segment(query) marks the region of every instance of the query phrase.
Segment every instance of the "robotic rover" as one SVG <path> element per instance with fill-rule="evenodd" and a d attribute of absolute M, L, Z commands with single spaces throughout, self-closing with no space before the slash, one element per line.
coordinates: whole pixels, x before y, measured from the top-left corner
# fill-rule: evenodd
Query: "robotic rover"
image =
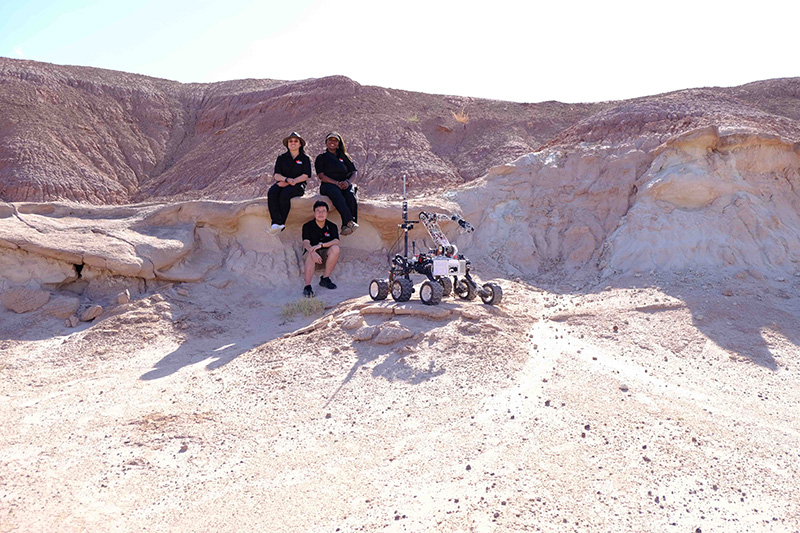
<path fill-rule="evenodd" d="M 390 293 L 395 302 L 407 302 L 415 291 L 410 275 L 414 272 L 428 277 L 420 287 L 419 293 L 421 301 L 427 305 L 435 305 L 440 303 L 442 298 L 453 293 L 461 299 L 474 300 L 478 295 L 485 304 L 496 305 L 502 301 L 502 289 L 497 283 L 486 283 L 480 288 L 470 275 L 470 263 L 447 238 L 439 226 L 439 221 L 455 221 L 463 232 L 472 232 L 475 228 L 457 214 L 449 215 L 439 213 L 419 212 L 419 220 L 409 222 L 406 194 L 406 176 L 403 175 L 403 196 L 402 211 L 403 223 L 398 226 L 404 230 L 404 254 L 396 254 L 391 261 L 388 278 L 374 278 L 369 285 L 369 295 L 374 300 L 385 300 Z M 418 223 L 424 224 L 436 247 L 424 253 L 415 254 L 415 242 L 410 258 L 408 252 L 408 232 Z"/>

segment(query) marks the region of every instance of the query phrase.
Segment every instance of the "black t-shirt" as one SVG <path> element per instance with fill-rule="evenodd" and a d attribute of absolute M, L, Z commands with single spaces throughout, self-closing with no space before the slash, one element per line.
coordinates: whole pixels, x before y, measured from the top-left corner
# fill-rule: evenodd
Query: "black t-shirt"
<path fill-rule="evenodd" d="M 310 159 L 306 154 L 302 152 L 298 154 L 297 158 L 293 158 L 288 150 L 279 156 L 276 161 L 274 172 L 282 175 L 287 178 L 297 178 L 304 174 L 311 177 L 311 164 Z M 305 182 L 298 184 L 305 186 Z"/>
<path fill-rule="evenodd" d="M 316 246 L 317 244 L 329 242 L 339 238 L 338 229 L 336 225 L 329 220 L 327 220 L 322 228 L 318 227 L 316 220 L 313 219 L 303 225 L 302 230 L 302 240 L 308 240 L 311 246 Z"/>
<path fill-rule="evenodd" d="M 317 174 L 323 173 L 329 178 L 340 182 L 346 180 L 349 174 L 356 171 L 356 167 L 353 163 L 347 156 L 339 157 L 328 151 L 317 156 L 315 160 L 315 169 Z"/>

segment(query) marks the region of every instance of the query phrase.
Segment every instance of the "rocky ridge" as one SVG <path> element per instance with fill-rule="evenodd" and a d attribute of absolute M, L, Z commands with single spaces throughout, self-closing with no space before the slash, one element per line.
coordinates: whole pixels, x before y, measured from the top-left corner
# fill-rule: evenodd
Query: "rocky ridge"
<path fill-rule="evenodd" d="M 121 204 L 162 199 L 240 199 L 264 196 L 270 183 L 261 177 L 272 173 L 275 157 L 284 150 L 280 141 L 291 131 L 298 131 L 307 139 L 311 158 L 324 150 L 323 136 L 334 128 L 342 133 L 359 170 L 362 195 L 373 197 L 401 192 L 398 178 L 405 173 L 416 190 L 444 190 L 482 176 L 488 168 L 532 151 L 561 130 L 606 105 L 600 104 L 567 105 L 555 102 L 524 104 L 459 97 L 430 95 L 361 85 L 343 76 L 295 81 L 241 80 L 208 84 L 185 84 L 106 70 L 63 66 L 0 58 L 0 99 L 4 111 L 0 119 L 0 199 L 7 201 L 45 201 L 68 200 L 98 204 Z"/>

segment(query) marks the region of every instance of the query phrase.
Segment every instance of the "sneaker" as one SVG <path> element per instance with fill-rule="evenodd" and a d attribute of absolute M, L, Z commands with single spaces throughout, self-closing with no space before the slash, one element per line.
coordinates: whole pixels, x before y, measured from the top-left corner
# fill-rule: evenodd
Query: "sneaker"
<path fill-rule="evenodd" d="M 336 289 L 337 287 L 330 279 L 329 277 L 321 277 L 320 280 L 319 285 L 323 287 L 325 287 L 329 289 Z"/>
<path fill-rule="evenodd" d="M 285 225 L 281 224 L 272 224 L 270 230 L 269 228 L 269 233 L 273 235 L 281 231 L 285 228 Z"/>
<path fill-rule="evenodd" d="M 351 234 L 359 227 L 357 223 L 355 221 L 351 220 L 341 228 L 341 235 L 346 236 Z"/>
<path fill-rule="evenodd" d="M 314 293 L 312 288 L 310 285 L 306 285 L 303 290 L 303 296 L 307 298 L 312 298 L 314 297 Z"/>

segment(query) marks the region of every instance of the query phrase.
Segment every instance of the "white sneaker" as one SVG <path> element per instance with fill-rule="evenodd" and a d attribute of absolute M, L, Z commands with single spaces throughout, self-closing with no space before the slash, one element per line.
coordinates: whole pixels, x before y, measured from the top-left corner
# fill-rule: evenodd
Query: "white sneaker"
<path fill-rule="evenodd" d="M 270 230 L 269 228 L 269 233 L 273 235 L 276 234 L 281 231 L 285 228 L 285 225 L 277 224 L 272 224 Z"/>

